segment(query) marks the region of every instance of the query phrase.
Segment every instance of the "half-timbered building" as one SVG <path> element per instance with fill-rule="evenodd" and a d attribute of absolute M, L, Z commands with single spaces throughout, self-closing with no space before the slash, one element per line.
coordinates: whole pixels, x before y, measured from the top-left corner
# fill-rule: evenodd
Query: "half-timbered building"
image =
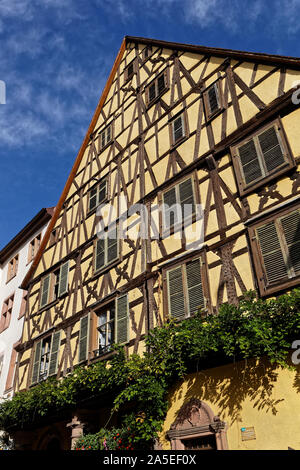
<path fill-rule="evenodd" d="M 87 365 L 108 357 L 112 342 L 123 344 L 128 355 L 143 352 L 143 339 L 150 329 L 163 324 L 170 314 L 179 320 L 191 316 L 200 308 L 208 314 L 216 314 L 222 302 L 236 303 L 245 291 L 255 288 L 263 299 L 300 284 L 300 173 L 299 105 L 296 86 L 300 76 L 300 60 L 295 58 L 180 44 L 143 38 L 125 37 L 85 137 L 36 258 L 23 283 L 29 294 L 22 341 L 18 347 L 19 363 L 15 390 L 29 389 L 49 376 L 64 377 L 78 364 Z M 266 428 L 278 427 L 273 437 L 268 434 L 268 448 L 287 447 L 285 439 L 288 421 L 290 446 L 300 447 L 299 436 L 293 437 L 300 423 L 293 411 L 298 399 L 291 372 L 281 372 L 274 394 L 287 393 L 276 414 L 255 408 L 250 398 L 242 398 L 240 423 L 231 425 L 229 399 L 225 408 L 215 397 L 226 395 L 226 379 L 234 374 L 239 381 L 241 374 L 230 366 L 223 366 L 200 376 L 195 375 L 172 391 L 173 398 L 161 438 L 163 448 L 188 448 L 187 438 L 194 447 L 241 448 L 263 449 L 266 442 Z M 74 416 L 65 416 L 28 433 L 28 445 L 39 448 L 46 444 L 46 436 L 59 436 L 63 448 L 71 447 L 71 432 L 80 429 L 80 410 L 74 410 Z M 104 405 L 91 416 L 99 426 L 106 415 Z M 191 209 L 187 215 L 168 210 L 174 203 L 181 208 L 187 203 Z M 105 220 L 99 216 L 98 207 L 108 204 L 112 212 Z M 187 232 L 184 236 L 178 237 L 178 228 L 184 220 Z M 141 206 L 147 222 L 142 229 Z M 27 444 L 23 435 L 19 446 Z M 117 236 L 110 237 L 112 229 Z"/>

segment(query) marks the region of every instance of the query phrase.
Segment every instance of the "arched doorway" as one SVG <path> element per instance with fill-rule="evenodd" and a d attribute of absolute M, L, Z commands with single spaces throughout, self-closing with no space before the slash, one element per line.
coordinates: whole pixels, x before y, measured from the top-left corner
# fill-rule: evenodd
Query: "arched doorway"
<path fill-rule="evenodd" d="M 53 437 L 48 443 L 45 450 L 50 451 L 60 451 L 61 449 L 61 447 L 59 439 L 57 437 Z"/>
<path fill-rule="evenodd" d="M 189 402 L 182 406 L 175 421 L 167 434 L 171 442 L 171 446 L 172 450 L 224 450 L 228 448 L 226 433 L 226 423 L 220 420 L 220 418 L 213 413 L 209 406 L 202 401 L 196 398 L 192 398 Z"/>

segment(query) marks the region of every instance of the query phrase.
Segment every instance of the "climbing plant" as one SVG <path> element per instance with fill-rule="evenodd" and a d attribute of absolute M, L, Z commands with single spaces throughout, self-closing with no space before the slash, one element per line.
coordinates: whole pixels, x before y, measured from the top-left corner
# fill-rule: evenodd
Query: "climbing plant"
<path fill-rule="evenodd" d="M 81 401 L 94 397 L 109 396 L 111 400 L 111 414 L 119 416 L 120 423 L 117 428 L 110 428 L 109 423 L 96 434 L 87 434 L 78 441 L 76 448 L 81 450 L 100 449 L 135 449 L 151 447 L 156 436 L 161 429 L 167 410 L 167 397 L 170 386 L 190 372 L 216 366 L 225 363 L 251 358 L 266 357 L 270 363 L 286 368 L 291 367 L 290 357 L 292 341 L 300 338 L 300 289 L 295 289 L 289 293 L 270 300 L 257 299 L 254 292 L 247 292 L 237 305 L 224 304 L 220 307 L 218 315 L 203 316 L 202 312 L 179 323 L 171 319 L 162 326 L 151 330 L 145 340 L 146 350 L 143 355 L 133 355 L 127 360 L 122 347 L 116 345 L 114 355 L 107 361 L 100 361 L 88 367 L 78 367 L 70 374 L 59 381 L 51 378 L 24 392 L 18 393 L 11 399 L 0 404 L 0 428 L 7 431 L 22 428 L 41 421 L 46 416 L 58 414 L 79 406 Z"/>

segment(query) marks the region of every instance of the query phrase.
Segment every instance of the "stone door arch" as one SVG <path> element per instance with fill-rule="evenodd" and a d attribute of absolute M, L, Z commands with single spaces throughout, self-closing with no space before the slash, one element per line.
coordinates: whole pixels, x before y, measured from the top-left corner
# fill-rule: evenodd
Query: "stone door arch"
<path fill-rule="evenodd" d="M 226 423 L 220 420 L 219 416 L 215 416 L 210 407 L 202 401 L 196 398 L 192 398 L 189 402 L 182 406 L 175 420 L 167 434 L 171 442 L 171 446 L 172 450 L 198 449 L 201 450 L 211 449 L 222 450 L 228 449 L 226 430 Z"/>

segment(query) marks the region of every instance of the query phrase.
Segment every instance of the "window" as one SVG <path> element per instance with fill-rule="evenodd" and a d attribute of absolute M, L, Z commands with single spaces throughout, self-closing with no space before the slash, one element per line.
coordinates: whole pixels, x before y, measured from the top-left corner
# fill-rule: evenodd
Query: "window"
<path fill-rule="evenodd" d="M 30 263 L 34 258 L 35 257 L 40 246 L 41 240 L 41 233 L 30 242 L 28 252 L 28 263 Z"/>
<path fill-rule="evenodd" d="M 145 90 L 146 92 L 146 99 L 147 105 L 151 105 L 153 103 L 167 90 L 168 86 L 168 78 L 167 73 L 165 70 L 164 72 L 160 74 L 157 78 L 148 85 Z"/>
<path fill-rule="evenodd" d="M 269 217 L 262 222 L 258 223 L 249 229 L 249 232 L 259 287 L 262 295 L 274 292 L 299 283 L 300 271 L 300 208 L 295 210 L 281 211 L 280 215 L 274 215 Z"/>
<path fill-rule="evenodd" d="M 58 358 L 60 346 L 60 340 L 61 332 L 59 331 L 37 342 L 34 349 L 34 355 L 32 371 L 32 378 L 31 383 L 34 384 L 41 381 L 46 379 L 49 376 L 56 374 L 57 370 L 58 362 Z"/>
<path fill-rule="evenodd" d="M 107 181 L 108 180 L 104 179 L 97 185 L 92 188 L 89 192 L 89 211 L 91 211 L 101 204 L 105 202 L 107 199 Z"/>
<path fill-rule="evenodd" d="M 55 229 L 51 231 L 49 243 L 50 246 L 56 243 L 58 239 L 58 231 L 59 230 Z"/>
<path fill-rule="evenodd" d="M 87 360 L 89 350 L 92 350 L 92 358 L 98 357 L 110 351 L 113 344 L 123 344 L 129 342 L 129 312 L 128 295 L 124 294 L 111 301 L 94 313 L 94 319 L 92 323 L 96 335 L 90 335 L 90 325 L 91 320 L 89 315 L 87 315 L 80 320 L 79 351 L 79 362 Z M 90 337 L 92 343 L 89 347 Z"/>
<path fill-rule="evenodd" d="M 109 351 L 111 346 L 115 341 L 115 302 L 112 302 L 108 307 L 101 311 L 97 314 L 98 328 L 97 326 L 98 335 L 98 339 L 97 343 L 98 348 L 94 351 L 94 355 L 97 356 Z"/>
<path fill-rule="evenodd" d="M 151 55 L 152 51 L 152 46 L 149 45 L 145 47 L 142 52 L 142 56 L 143 60 L 145 60 Z"/>
<path fill-rule="evenodd" d="M 186 219 L 187 217 L 195 214 L 195 200 L 193 178 L 188 178 L 166 191 L 162 195 L 163 208 L 162 221 L 163 227 L 163 231 L 167 230 Z"/>
<path fill-rule="evenodd" d="M 203 257 L 198 257 L 192 260 L 176 266 L 167 270 L 165 276 L 167 287 L 167 294 L 168 314 L 174 318 L 180 320 L 191 316 L 201 309 L 206 308 L 206 300 L 207 296 L 204 295 L 204 277 L 205 275 Z"/>
<path fill-rule="evenodd" d="M 40 307 L 41 308 L 50 303 L 54 301 L 59 297 L 68 292 L 68 281 L 69 267 L 69 263 L 67 260 L 60 268 L 49 274 L 43 278 L 41 284 Z"/>
<path fill-rule="evenodd" d="M 3 302 L 1 319 L 0 324 L 0 333 L 9 327 L 10 322 L 11 318 L 14 301 L 14 294 L 8 298 Z"/>
<path fill-rule="evenodd" d="M 128 81 L 133 78 L 134 72 L 135 72 L 134 67 L 134 61 L 132 61 L 125 69 L 124 73 L 125 77 L 125 82 Z"/>
<path fill-rule="evenodd" d="M 94 268 L 96 272 L 105 267 L 111 263 L 119 258 L 119 246 L 118 229 L 113 229 L 104 233 L 104 238 L 97 239 L 95 246 Z"/>
<path fill-rule="evenodd" d="M 203 93 L 203 97 L 206 117 L 208 119 L 210 119 L 216 115 L 222 108 L 222 98 L 221 94 L 220 81 L 217 81 L 206 89 Z"/>
<path fill-rule="evenodd" d="M 177 144 L 182 141 L 185 136 L 186 138 L 187 131 L 187 127 L 184 113 L 183 113 L 176 117 L 170 122 L 171 126 L 171 141 L 173 146 Z"/>
<path fill-rule="evenodd" d="M 274 177 L 294 166 L 294 161 L 290 153 L 279 120 L 267 126 L 256 133 L 239 144 L 231 148 L 233 158 L 233 162 L 237 177 L 240 192 L 242 195 L 251 191 L 257 187 L 263 182 L 265 183 Z"/>
<path fill-rule="evenodd" d="M 99 133 L 99 149 L 102 150 L 111 142 L 112 138 L 112 125 L 109 125 L 103 130 Z"/>
<path fill-rule="evenodd" d="M 8 264 L 7 278 L 7 282 L 9 282 L 12 278 L 16 276 L 18 268 L 19 256 L 20 255 L 16 255 Z"/>

